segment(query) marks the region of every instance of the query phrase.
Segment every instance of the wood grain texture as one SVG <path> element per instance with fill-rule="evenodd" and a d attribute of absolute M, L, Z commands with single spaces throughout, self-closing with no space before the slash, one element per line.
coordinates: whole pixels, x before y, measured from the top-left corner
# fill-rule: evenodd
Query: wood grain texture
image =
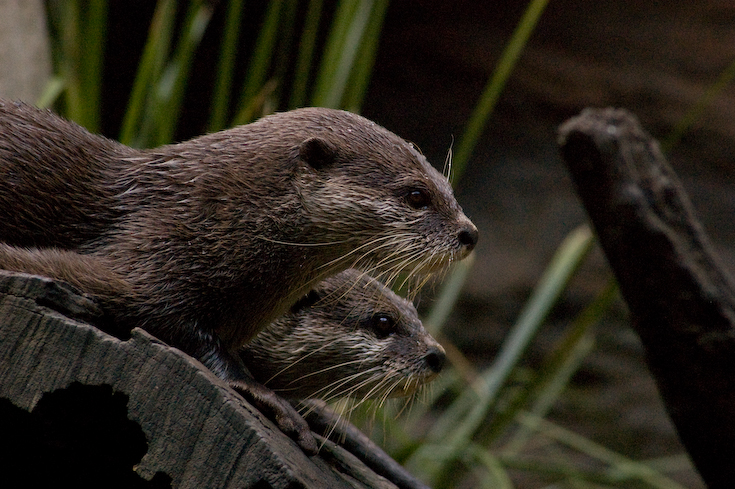
<path fill-rule="evenodd" d="M 149 482 L 157 473 L 170 477 L 173 487 L 261 488 L 393 488 L 397 486 L 376 474 L 343 448 L 325 440 L 320 455 L 309 458 L 270 422 L 194 359 L 136 328 L 127 340 L 113 337 L 92 326 L 68 317 L 92 318 L 99 314 L 93 303 L 64 284 L 33 276 L 0 272 L 0 395 L 25 411 L 32 411 L 44 396 L 80 384 L 84 386 L 111 386 L 112 392 L 127 395 L 127 417 L 140 426 L 147 442 L 147 451 L 136 465 L 136 474 Z"/>
<path fill-rule="evenodd" d="M 607 109 L 597 110 L 588 109 L 561 126 L 559 142 L 562 154 L 572 175 L 578 193 L 593 223 L 606 256 L 616 276 L 623 296 L 629 307 L 633 325 L 644 345 L 648 365 L 655 378 L 668 412 L 696 467 L 709 487 L 731 487 L 735 478 L 735 465 L 722 461 L 735 459 L 735 286 L 716 256 L 704 231 L 695 216 L 687 195 L 653 139 L 642 129 L 636 118 L 624 110 Z"/>

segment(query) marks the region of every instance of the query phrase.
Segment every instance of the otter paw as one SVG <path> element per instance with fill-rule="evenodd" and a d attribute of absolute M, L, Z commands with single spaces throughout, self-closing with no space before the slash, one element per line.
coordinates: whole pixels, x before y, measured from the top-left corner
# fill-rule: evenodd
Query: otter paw
<path fill-rule="evenodd" d="M 229 382 L 231 387 L 239 393 L 259 411 L 275 423 L 282 432 L 294 440 L 307 455 L 315 455 L 318 451 L 317 442 L 304 418 L 284 399 L 279 396 L 272 390 L 254 381 L 250 382 L 242 380 L 234 380 Z"/>

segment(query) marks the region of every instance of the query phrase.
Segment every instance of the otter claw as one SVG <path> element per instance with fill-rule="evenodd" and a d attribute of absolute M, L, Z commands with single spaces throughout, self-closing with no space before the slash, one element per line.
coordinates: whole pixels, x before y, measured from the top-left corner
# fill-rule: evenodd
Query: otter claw
<path fill-rule="evenodd" d="M 258 410 L 276 424 L 281 431 L 295 441 L 307 455 L 315 455 L 318 451 L 318 446 L 315 438 L 311 432 L 309 426 L 302 416 L 284 399 L 279 396 L 272 390 L 254 381 L 248 382 L 241 380 L 230 381 L 230 386 L 239 393 Z"/>

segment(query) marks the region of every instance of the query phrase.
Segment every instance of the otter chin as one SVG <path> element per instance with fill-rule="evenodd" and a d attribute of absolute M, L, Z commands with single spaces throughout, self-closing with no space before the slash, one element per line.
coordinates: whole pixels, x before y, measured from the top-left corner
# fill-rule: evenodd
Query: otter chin
<path fill-rule="evenodd" d="M 400 297 L 376 280 L 353 268 L 323 281 L 292 307 L 291 311 L 275 321 L 258 334 L 240 353 L 245 364 L 258 380 L 284 397 L 295 399 L 317 398 L 327 401 L 342 397 L 381 399 L 409 396 L 436 377 L 442 369 L 445 361 L 445 350 L 424 328 L 412 303 Z"/>
<path fill-rule="evenodd" d="M 107 269 L 126 285 L 110 313 L 122 328 L 140 327 L 194 357 L 261 408 L 274 413 L 281 426 L 310 452 L 317 447 L 304 421 L 249 376 L 238 355 L 239 349 L 323 279 L 353 267 L 390 282 L 400 274 L 413 275 L 440 268 L 467 255 L 477 242 L 477 230 L 458 205 L 449 184 L 411 144 L 373 122 L 349 112 L 319 108 L 307 108 L 267 116 L 251 124 L 152 149 L 137 150 L 88 132 L 74 123 L 28 105 L 0 100 L 0 241 L 10 246 L 66 251 L 103 260 Z"/>

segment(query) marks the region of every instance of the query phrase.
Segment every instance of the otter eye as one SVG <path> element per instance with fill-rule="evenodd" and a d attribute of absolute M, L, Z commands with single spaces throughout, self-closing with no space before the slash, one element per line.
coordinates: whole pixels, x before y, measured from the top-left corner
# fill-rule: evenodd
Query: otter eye
<path fill-rule="evenodd" d="M 415 209 L 422 209 L 428 207 L 430 203 L 430 197 L 427 191 L 420 189 L 411 189 L 407 195 L 407 201 L 410 206 Z"/>
<path fill-rule="evenodd" d="M 375 332 L 379 339 L 383 339 L 393 333 L 395 329 L 395 323 L 394 319 L 390 316 L 386 314 L 379 314 L 372 316 L 371 320 L 373 328 L 372 328 Z"/>

